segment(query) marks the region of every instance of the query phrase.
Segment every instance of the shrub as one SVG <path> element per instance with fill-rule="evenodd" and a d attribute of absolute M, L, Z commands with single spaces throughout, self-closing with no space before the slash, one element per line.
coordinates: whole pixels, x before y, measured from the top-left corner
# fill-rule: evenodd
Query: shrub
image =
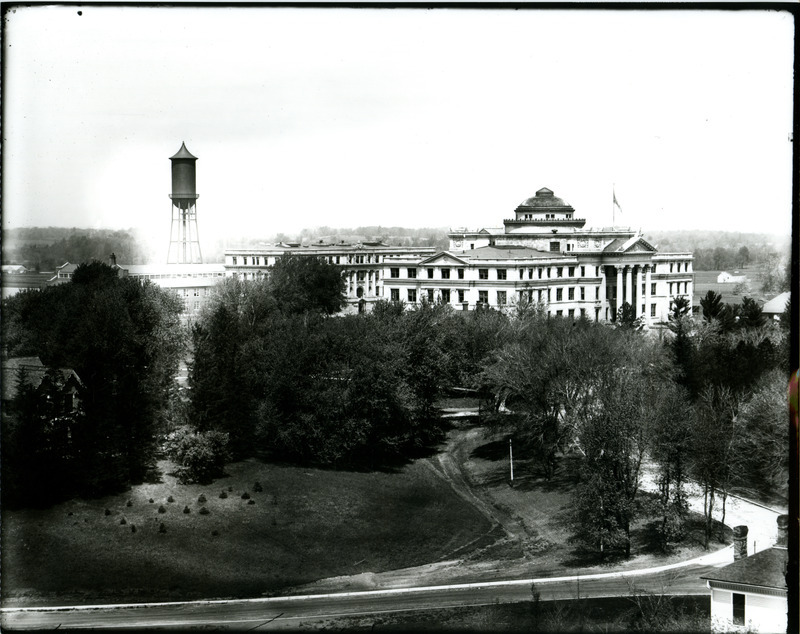
<path fill-rule="evenodd" d="M 262 485 L 260 484 L 261 483 L 257 481 L 254 483 L 253 490 L 255 492 L 262 492 L 263 490 Z"/>
<path fill-rule="evenodd" d="M 132 507 L 133 503 L 131 499 L 130 499 L 126 502 L 126 506 L 128 507 Z"/>
<path fill-rule="evenodd" d="M 110 509 L 106 508 L 104 513 L 106 517 L 111 515 L 111 513 Z"/>
<path fill-rule="evenodd" d="M 205 515 L 209 514 L 210 512 L 207 507 L 202 507 L 200 511 L 200 514 Z"/>
<path fill-rule="evenodd" d="M 167 498 L 167 502 L 169 503 L 173 503 L 174 501 L 173 495 L 172 497 L 171 495 Z"/>
<path fill-rule="evenodd" d="M 219 534 L 220 534 L 218 530 L 213 530 L 211 533 L 212 536 L 219 536 Z"/>
<path fill-rule="evenodd" d="M 150 504 L 154 503 L 154 499 L 152 498 L 150 498 L 149 501 L 149 503 L 152 503 Z"/>
<path fill-rule="evenodd" d="M 125 525 L 127 522 L 125 518 L 123 516 L 120 521 L 120 525 Z"/>
<path fill-rule="evenodd" d="M 137 529 L 135 525 L 132 524 L 131 527 L 131 531 L 132 533 L 136 533 Z"/>
<path fill-rule="evenodd" d="M 166 513 L 166 508 L 162 505 L 160 505 L 158 509 L 158 513 Z"/>
<path fill-rule="evenodd" d="M 187 426 L 179 428 L 167 436 L 164 443 L 164 450 L 168 457 L 178 465 L 175 472 L 179 482 L 183 484 L 194 483 L 206 484 L 223 474 L 225 462 L 229 459 L 228 442 L 228 434 L 212 430 L 201 432 L 195 430 Z"/>
<path fill-rule="evenodd" d="M 202 504 L 206 503 L 207 500 L 204 494 L 201 494 L 198 498 L 198 503 Z"/>
<path fill-rule="evenodd" d="M 190 512 L 190 510 L 188 506 L 185 506 L 184 510 L 183 508 L 183 513 L 185 514 L 189 514 Z"/>
<path fill-rule="evenodd" d="M 228 496 L 226 491 L 224 490 L 220 492 L 219 498 L 224 499 L 226 499 Z"/>
<path fill-rule="evenodd" d="M 251 499 L 249 501 L 248 499 L 248 504 L 251 505 L 255 504 L 255 500 Z"/>
<path fill-rule="evenodd" d="M 228 487 L 228 492 L 232 492 L 233 491 L 233 487 L 231 486 Z"/>
<path fill-rule="evenodd" d="M 248 492 L 244 492 L 241 496 L 241 498 L 246 500 L 251 498 Z"/>
<path fill-rule="evenodd" d="M 164 523 L 162 522 L 160 525 L 159 529 L 159 533 L 166 533 L 166 528 Z"/>

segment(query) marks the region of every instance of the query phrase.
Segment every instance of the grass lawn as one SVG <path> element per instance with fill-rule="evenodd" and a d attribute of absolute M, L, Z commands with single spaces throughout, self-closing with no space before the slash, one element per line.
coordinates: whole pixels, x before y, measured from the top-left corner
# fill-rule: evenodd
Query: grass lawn
<path fill-rule="evenodd" d="M 533 460 L 527 459 L 522 448 L 514 446 L 514 486 L 509 486 L 508 436 L 485 435 L 481 427 L 467 430 L 466 440 L 461 448 L 464 459 L 463 465 L 473 488 L 500 513 L 504 523 L 515 531 L 515 539 L 498 543 L 473 556 L 487 559 L 524 557 L 530 561 L 530 569 L 537 574 L 568 574 L 577 570 L 591 572 L 612 566 L 616 569 L 658 566 L 685 560 L 704 554 L 701 516 L 691 515 L 687 523 L 688 533 L 684 541 L 667 553 L 662 553 L 650 525 L 651 519 L 643 517 L 631 526 L 632 555 L 629 561 L 621 553 L 611 554 L 602 561 L 594 554 L 582 551 L 575 543 L 569 517 L 573 507 L 573 496 L 576 486 L 573 466 L 569 457 L 562 458 L 552 481 L 546 481 Z M 641 490 L 637 499 L 644 502 L 650 495 Z M 726 540 L 730 543 L 730 529 L 725 529 Z M 714 541 L 711 548 L 722 546 Z"/>
<path fill-rule="evenodd" d="M 362 473 L 294 467 L 250 460 L 228 465 L 227 476 L 208 486 L 176 484 L 168 463 L 159 463 L 163 473 L 159 483 L 138 485 L 127 493 L 95 500 L 72 500 L 45 510 L 4 511 L 2 520 L 2 597 L 5 605 L 79 603 L 260 596 L 325 577 L 389 570 L 441 560 L 491 528 L 488 521 L 420 463 L 413 463 L 396 473 Z M 253 491 L 256 480 L 264 487 L 262 492 Z M 162 522 L 167 532 L 158 532 Z M 201 493 L 208 501 L 198 502 Z M 248 491 L 251 500 L 241 498 Z"/>

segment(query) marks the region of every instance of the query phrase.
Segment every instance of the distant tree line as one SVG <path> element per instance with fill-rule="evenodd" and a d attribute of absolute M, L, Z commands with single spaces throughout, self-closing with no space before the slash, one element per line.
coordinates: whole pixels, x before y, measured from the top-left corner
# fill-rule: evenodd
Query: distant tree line
<path fill-rule="evenodd" d="M 29 270 L 40 271 L 51 271 L 67 262 L 76 263 L 85 263 L 94 260 L 106 262 L 111 253 L 115 253 L 120 263 L 134 264 L 143 262 L 143 254 L 134 234 L 127 230 L 99 230 L 71 229 L 49 227 L 41 228 L 12 229 L 6 231 L 4 237 L 3 263 L 24 264 Z"/>
<path fill-rule="evenodd" d="M 2 465 L 3 503 L 7 505 L 41 505 L 72 495 L 97 495 L 121 489 L 135 482 L 141 482 L 155 461 L 157 441 L 168 412 L 169 397 L 184 341 L 178 318 L 182 307 L 174 295 L 150 283 L 118 277 L 116 271 L 106 264 L 95 262 L 79 266 L 70 282 L 38 290 L 25 291 L 4 300 L 2 329 L 4 353 L 10 357 L 38 356 L 47 368 L 70 368 L 76 372 L 82 384 L 79 390 L 80 410 L 53 410 L 59 398 L 46 383 L 37 390 L 30 389 L 23 377 L 2 377 L 17 383 L 16 396 L 2 414 Z"/>

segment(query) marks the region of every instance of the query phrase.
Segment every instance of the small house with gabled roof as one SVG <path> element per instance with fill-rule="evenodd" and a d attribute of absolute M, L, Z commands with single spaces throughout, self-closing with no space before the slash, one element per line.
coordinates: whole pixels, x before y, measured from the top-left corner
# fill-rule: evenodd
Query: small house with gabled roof
<path fill-rule="evenodd" d="M 777 517 L 778 525 L 778 540 L 776 545 L 751 555 L 742 557 L 729 564 L 703 576 L 711 593 L 711 631 L 787 632 L 788 604 L 787 598 L 788 586 L 786 578 L 788 562 L 787 540 L 788 516 L 782 515 Z"/>

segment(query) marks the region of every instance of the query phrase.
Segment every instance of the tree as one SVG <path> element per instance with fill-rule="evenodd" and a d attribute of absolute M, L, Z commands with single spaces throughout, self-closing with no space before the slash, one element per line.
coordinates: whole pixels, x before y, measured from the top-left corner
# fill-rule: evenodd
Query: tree
<path fill-rule="evenodd" d="M 755 299 L 746 296 L 742 298 L 741 309 L 739 316 L 738 324 L 740 328 L 762 328 L 766 322 L 766 319 L 762 312 L 762 308 Z"/>
<path fill-rule="evenodd" d="M 328 263 L 316 256 L 297 256 L 290 254 L 283 254 L 276 262 L 270 272 L 270 286 L 272 294 L 281 310 L 288 313 L 316 312 L 329 315 L 340 311 L 346 305 L 345 292 L 346 284 L 341 267 Z"/>
<path fill-rule="evenodd" d="M 767 294 L 789 290 L 785 287 L 786 277 L 786 273 L 782 270 L 781 256 L 777 253 L 773 251 L 766 251 L 760 255 L 758 262 L 758 266 L 761 283 L 761 289 L 763 293 Z"/>
<path fill-rule="evenodd" d="M 693 416 L 688 393 L 671 381 L 667 381 L 661 390 L 655 393 L 656 397 L 651 405 L 654 415 L 650 432 L 650 455 L 657 468 L 658 497 L 656 508 L 658 515 L 656 529 L 660 539 L 662 551 L 667 551 L 672 543 L 678 542 L 683 538 L 685 517 L 688 511 L 687 493 L 685 489 L 687 483 L 691 446 Z"/>
<path fill-rule="evenodd" d="M 709 290 L 705 296 L 700 301 L 703 317 L 706 321 L 710 322 L 714 319 L 718 319 L 724 309 L 724 305 L 722 302 L 722 296 L 716 293 L 712 290 Z"/>
<path fill-rule="evenodd" d="M 9 356 L 36 355 L 49 367 L 67 367 L 75 370 L 83 384 L 80 394 L 84 412 L 81 423 L 73 426 L 71 441 L 74 452 L 70 476 L 57 483 L 63 493 L 99 494 L 118 489 L 143 478 L 154 462 L 155 432 L 167 406 L 168 387 L 175 374 L 184 343 L 179 321 L 180 305 L 175 296 L 147 282 L 118 277 L 116 270 L 104 264 L 96 262 L 78 267 L 71 282 L 30 293 L 21 293 L 3 302 L 4 334 L 9 333 Z"/>
<path fill-rule="evenodd" d="M 722 494 L 722 515 L 719 538 L 722 542 L 724 526 L 727 495 L 739 472 L 739 462 L 741 458 L 741 441 L 740 424 L 736 416 L 738 404 L 734 393 L 727 387 L 710 386 L 705 388 L 694 408 L 695 413 L 691 443 L 692 450 L 691 467 L 692 474 L 703 488 L 704 500 L 704 546 L 707 550 L 713 530 L 713 516 L 717 495 Z"/>
<path fill-rule="evenodd" d="M 743 245 L 739 250 L 737 256 L 737 261 L 739 268 L 743 268 L 749 265 L 751 259 L 748 247 Z"/>
<path fill-rule="evenodd" d="M 579 440 L 584 456 L 581 480 L 576 491 L 575 514 L 577 535 L 586 545 L 599 550 L 602 557 L 608 550 L 622 548 L 627 559 L 631 553 L 631 526 L 637 512 L 636 496 L 639 490 L 641 466 L 647 446 L 647 426 L 650 392 L 645 379 L 634 366 L 625 364 L 614 371 L 614 381 L 607 383 L 598 396 L 597 411 L 582 426 Z"/>
<path fill-rule="evenodd" d="M 694 347 L 690 337 L 693 326 L 688 299 L 679 296 L 674 301 L 670 310 L 668 326 L 674 337 L 668 342 L 677 371 L 676 381 L 689 390 L 690 394 L 695 394 L 697 378 L 695 370 Z"/>
<path fill-rule="evenodd" d="M 742 479 L 762 495 L 768 496 L 773 495 L 784 497 L 787 491 L 789 472 L 789 449 L 786 436 L 789 417 L 786 375 L 782 370 L 776 369 L 765 374 L 758 383 L 750 397 L 740 406 L 738 415 L 742 436 L 741 450 L 744 473 Z"/>
<path fill-rule="evenodd" d="M 177 465 L 175 473 L 180 483 L 185 484 L 193 483 L 208 484 L 215 478 L 223 475 L 225 462 L 230 457 L 227 449 L 228 441 L 228 434 L 212 430 L 204 432 L 199 432 L 189 427 L 181 427 L 170 433 L 164 440 L 163 448 L 169 458 Z"/>
<path fill-rule="evenodd" d="M 638 325 L 634 307 L 629 302 L 624 302 L 618 310 L 616 322 L 619 328 L 634 329 Z"/>
<path fill-rule="evenodd" d="M 231 452 L 234 458 L 240 458 L 252 452 L 255 417 L 255 396 L 256 384 L 252 381 L 254 365 L 252 342 L 266 336 L 277 310 L 270 285 L 266 280 L 247 281 L 236 278 L 228 278 L 218 284 L 204 312 L 192 328 L 193 360 L 190 367 L 190 414 L 193 424 L 200 431 L 217 430 L 229 434 Z"/>

